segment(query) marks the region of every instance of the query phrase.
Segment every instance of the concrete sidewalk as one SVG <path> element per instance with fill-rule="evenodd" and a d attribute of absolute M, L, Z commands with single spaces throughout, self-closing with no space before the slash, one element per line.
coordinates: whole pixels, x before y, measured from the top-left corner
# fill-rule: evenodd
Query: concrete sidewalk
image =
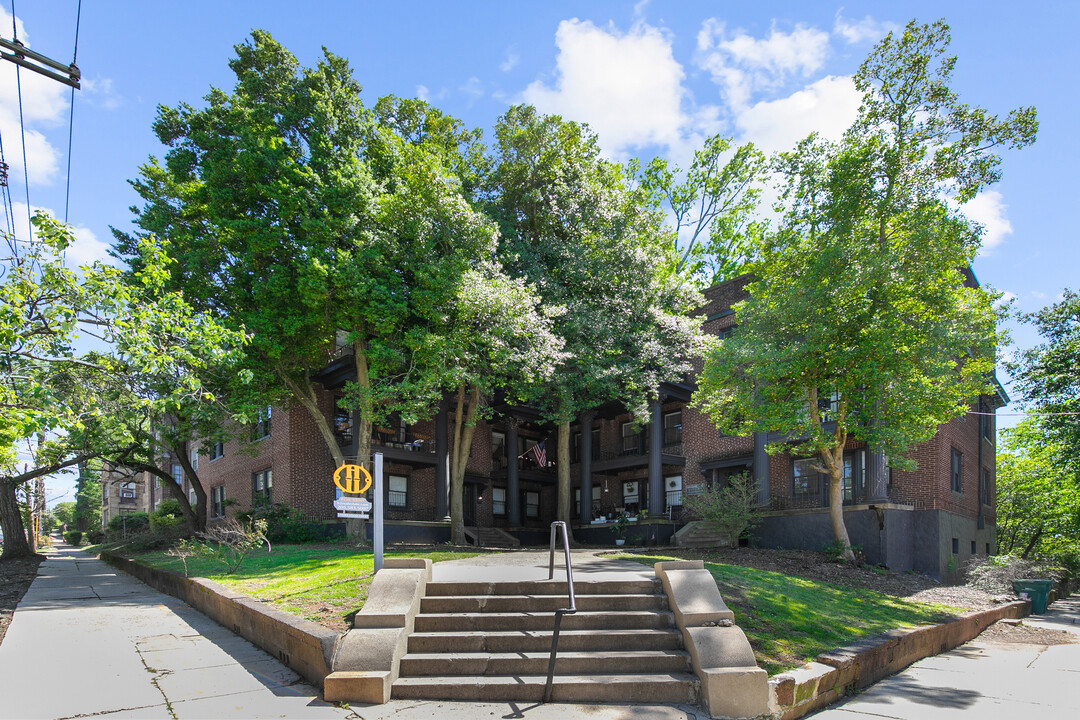
<path fill-rule="evenodd" d="M 317 690 L 272 657 L 171 596 L 161 594 L 90 555 L 61 543 L 40 566 L 38 576 L 18 607 L 0 649 L 0 720 L 62 719 L 84 717 L 197 720 L 227 718 L 340 718 L 358 720 L 419 720 L 423 718 L 523 718 L 529 720 L 554 720 L 567 717 L 586 717 L 597 720 L 703 720 L 707 714 L 693 706 L 589 705 L 393 701 L 384 705 L 339 707 L 321 701 Z M 492 568 L 480 571 L 485 580 L 494 574 L 546 573 L 546 553 L 541 564 L 538 553 L 524 553 L 510 562 L 511 570 Z M 596 579 L 620 569 L 606 559 L 583 559 L 583 574 Z M 452 565 L 443 571 L 448 578 L 478 571 Z M 651 570 L 631 563 L 624 570 Z"/>
<path fill-rule="evenodd" d="M 919 661 L 904 671 L 879 682 L 848 701 L 811 716 L 817 720 L 848 720 L 892 718 L 906 720 L 946 720 L 976 717 L 982 720 L 1026 720 L 1034 717 L 1061 718 L 1080 717 L 1080 594 L 1053 603 L 1045 615 L 1034 615 L 1023 620 L 1023 625 L 1067 631 L 1072 635 L 1073 644 L 1043 645 L 999 642 L 983 635 L 949 652 Z"/>

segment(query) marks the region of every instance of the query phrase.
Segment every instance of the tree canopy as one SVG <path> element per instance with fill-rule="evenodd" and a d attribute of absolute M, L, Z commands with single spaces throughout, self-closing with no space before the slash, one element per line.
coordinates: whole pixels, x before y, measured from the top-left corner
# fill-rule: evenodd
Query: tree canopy
<path fill-rule="evenodd" d="M 855 84 L 864 94 L 857 120 L 835 145 L 813 135 L 774 160 L 782 179 L 780 227 L 762 240 L 750 265 L 749 299 L 736 305 L 738 330 L 709 350 L 695 402 L 726 432 L 744 434 L 754 431 L 776 432 L 788 440 L 770 449 L 812 455 L 829 478 L 831 517 L 836 540 L 849 547 L 842 514 L 843 452 L 849 438 L 864 441 L 887 455 L 892 466 L 911 466 L 904 456 L 913 444 L 930 438 L 941 424 L 965 412 L 979 393 L 988 392 L 998 337 L 992 292 L 977 286 L 966 270 L 978 249 L 981 230 L 950 206 L 950 197 L 961 204 L 999 177 L 997 146 L 1018 148 L 1033 141 L 1037 125 L 1033 108 L 1016 109 L 1004 120 L 961 103 L 949 84 L 956 58 L 946 56 L 950 30 L 941 21 L 928 25 L 911 24 L 881 41 L 855 74 Z"/>

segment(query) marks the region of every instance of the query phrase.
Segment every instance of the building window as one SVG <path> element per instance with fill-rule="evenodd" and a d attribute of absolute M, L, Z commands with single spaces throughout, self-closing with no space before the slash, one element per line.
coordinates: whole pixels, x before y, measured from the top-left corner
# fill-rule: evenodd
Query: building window
<path fill-rule="evenodd" d="M 408 479 L 404 476 L 390 475 L 388 478 L 388 505 L 392 508 L 408 508 Z"/>
<path fill-rule="evenodd" d="M 257 418 L 253 428 L 252 437 L 255 441 L 269 436 L 271 432 L 271 418 L 272 410 L 271 406 L 267 406 L 259 410 Z"/>
<path fill-rule="evenodd" d="M 506 488 L 500 487 L 493 487 L 491 496 L 492 498 L 492 513 L 496 516 L 504 516 L 507 514 L 506 505 Z"/>
<path fill-rule="evenodd" d="M 571 462 L 579 462 L 581 458 L 582 432 L 574 432 L 571 438 Z"/>
<path fill-rule="evenodd" d="M 953 492 L 959 493 L 963 493 L 962 474 L 963 467 L 962 460 L 962 453 L 954 448 L 951 452 L 951 488 Z"/>
<path fill-rule="evenodd" d="M 266 469 L 253 474 L 253 504 L 258 504 L 260 501 L 266 504 L 272 503 L 272 494 L 273 478 L 272 469 Z"/>
<path fill-rule="evenodd" d="M 125 482 L 120 485 L 119 492 L 119 502 L 122 504 L 136 504 L 136 484 L 133 482 Z M 103 485 L 103 498 L 105 495 L 105 491 L 106 485 Z"/>
<path fill-rule="evenodd" d="M 599 460 L 600 458 L 601 447 L 600 443 L 601 437 L 601 430 L 599 427 L 591 428 L 592 437 L 591 460 Z"/>
<path fill-rule="evenodd" d="M 215 441 L 211 446 L 209 455 L 211 463 L 212 462 L 224 456 L 224 443 L 221 441 Z"/>
<path fill-rule="evenodd" d="M 353 441 L 352 424 L 352 417 L 350 411 L 336 407 L 334 414 L 334 432 L 335 438 L 339 446 L 346 446 L 351 445 Z"/>
<path fill-rule="evenodd" d="M 620 426 L 620 454 L 624 455 L 629 454 L 637 454 L 641 452 L 641 433 L 635 431 L 632 422 L 623 422 Z"/>
<path fill-rule="evenodd" d="M 863 492 L 863 451 L 859 451 L 852 453 L 846 454 L 844 458 L 844 474 L 842 480 L 842 497 L 844 503 L 854 503 Z"/>
<path fill-rule="evenodd" d="M 820 485 L 820 476 L 815 467 L 817 461 L 812 459 L 803 459 L 793 461 L 793 475 L 792 494 L 795 499 L 819 495 Z"/>
<path fill-rule="evenodd" d="M 636 481 L 623 482 L 623 504 L 626 511 L 633 513 L 639 512 L 641 506 L 640 482 Z"/>
<path fill-rule="evenodd" d="M 959 542 L 958 538 L 952 538 L 952 554 L 959 554 Z"/>
<path fill-rule="evenodd" d="M 978 406 L 980 414 L 980 433 L 982 437 L 991 442 L 994 442 L 994 415 L 983 405 L 981 404 Z"/>
<path fill-rule="evenodd" d="M 197 496 L 196 492 L 193 488 L 189 490 L 189 503 L 194 510 L 197 503 Z"/>
<path fill-rule="evenodd" d="M 668 446 L 682 444 L 682 411 L 678 410 L 673 412 L 668 413 L 663 416 L 663 445 Z"/>
<path fill-rule="evenodd" d="M 189 459 L 191 466 L 193 470 L 198 470 L 198 462 L 199 454 L 197 449 L 191 449 L 189 453 Z"/>
<path fill-rule="evenodd" d="M 492 432 L 492 470 L 505 470 L 508 465 L 507 460 L 506 437 L 504 432 Z"/>
<path fill-rule="evenodd" d="M 594 484 L 591 490 L 592 500 L 591 504 L 592 512 L 595 514 L 599 505 L 601 497 L 601 488 L 599 484 Z M 577 517 L 581 518 L 581 490 L 580 487 L 575 489 L 575 513 Z"/>
<path fill-rule="evenodd" d="M 224 517 L 225 511 L 225 485 L 220 485 L 215 487 L 211 488 L 211 517 L 219 518 Z"/>
<path fill-rule="evenodd" d="M 683 479 L 681 475 L 674 475 L 664 477 L 664 484 L 666 496 L 666 507 L 670 507 L 682 506 L 683 484 Z"/>
<path fill-rule="evenodd" d="M 977 545 L 975 540 L 971 541 L 971 555 L 975 555 L 977 551 Z"/>
<path fill-rule="evenodd" d="M 173 463 L 171 468 L 172 472 L 172 476 L 174 481 L 176 485 L 182 487 L 183 483 L 183 473 L 182 466 L 178 463 Z"/>
<path fill-rule="evenodd" d="M 529 491 L 524 493 L 525 497 L 525 514 L 527 518 L 539 518 L 540 500 L 540 494 L 537 492 L 533 492 Z"/>
<path fill-rule="evenodd" d="M 738 325 L 731 325 L 731 326 L 718 330 L 717 334 L 718 338 L 722 340 L 731 337 L 735 332 Z"/>
<path fill-rule="evenodd" d="M 991 547 L 990 543 L 985 543 L 985 553 L 987 556 L 991 555 Z"/>

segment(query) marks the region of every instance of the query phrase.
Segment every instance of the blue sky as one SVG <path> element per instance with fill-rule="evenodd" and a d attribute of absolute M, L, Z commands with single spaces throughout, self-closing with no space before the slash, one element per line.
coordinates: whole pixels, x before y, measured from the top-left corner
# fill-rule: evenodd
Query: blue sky
<path fill-rule="evenodd" d="M 859 101 L 849 77 L 879 37 L 913 18 L 926 22 L 943 16 L 950 23 L 958 62 L 954 84 L 964 101 L 1002 115 L 1014 107 L 1034 105 L 1039 111 L 1040 134 L 1035 146 L 1004 154 L 1004 180 L 965 209 L 986 227 L 983 251 L 973 266 L 980 280 L 1015 297 L 1018 309 L 1032 311 L 1052 302 L 1065 287 L 1077 289 L 1078 245 L 1070 231 L 1080 160 L 1074 71 L 1080 64 L 1073 31 L 1080 19 L 1080 3 L 961 2 L 661 2 L 306 2 L 259 0 L 144 2 L 90 0 L 82 8 L 77 59 L 85 84 L 75 95 L 68 220 L 78 229 L 79 241 L 68 257 L 79 262 L 102 257 L 111 237 L 109 226 L 128 229 L 136 196 L 127 183 L 148 156 L 163 154 L 150 128 L 158 105 L 198 104 L 212 85 L 230 90 L 234 81 L 226 63 L 253 27 L 267 29 L 305 64 L 316 63 L 323 47 L 349 59 L 369 105 L 382 95 L 418 96 L 487 133 L 510 104 L 529 101 L 547 112 L 590 123 L 609 156 L 686 159 L 704 136 L 717 132 L 758 143 L 768 151 L 786 149 L 812 129 L 835 136 L 848 124 Z M 26 233 L 26 201 L 64 217 L 71 91 L 66 87 L 22 71 L 29 185 L 23 173 L 14 65 L 0 62 L 0 127 L 19 233 Z M 77 0 L 15 1 L 19 37 L 32 49 L 68 63 L 74 50 Z M 12 38 L 12 0 L 0 0 L 0 37 Z M 1024 327 L 1013 332 L 1019 346 L 1037 339 Z"/>

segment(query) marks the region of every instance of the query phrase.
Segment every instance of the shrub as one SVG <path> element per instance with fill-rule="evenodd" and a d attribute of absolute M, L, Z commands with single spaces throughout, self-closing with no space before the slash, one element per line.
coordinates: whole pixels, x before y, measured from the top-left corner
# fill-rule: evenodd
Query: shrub
<path fill-rule="evenodd" d="M 150 516 L 146 513 L 141 512 L 125 515 L 120 515 L 110 518 L 107 525 L 109 531 L 117 535 L 123 532 L 125 527 L 128 534 L 141 532 L 149 529 L 149 524 Z"/>
<path fill-rule="evenodd" d="M 748 537 L 751 530 L 760 523 L 761 506 L 757 504 L 757 489 L 756 484 L 750 474 L 744 472 L 730 477 L 727 485 L 721 489 L 713 487 L 698 495 L 684 496 L 684 504 L 693 516 L 698 518 L 724 537 L 732 548 L 736 547 L 741 537 Z"/>
<path fill-rule="evenodd" d="M 80 545 L 82 539 L 83 533 L 77 530 L 69 530 L 63 534 L 64 541 L 74 546 Z"/>
<path fill-rule="evenodd" d="M 267 519 L 261 518 L 249 523 L 243 523 L 234 519 L 227 519 L 212 526 L 205 532 L 200 534 L 201 540 L 197 554 L 208 559 L 225 564 L 227 574 L 232 574 L 239 568 L 245 558 L 255 549 L 265 543 L 270 550 L 270 542 L 266 539 Z"/>
<path fill-rule="evenodd" d="M 96 529 L 87 532 L 86 535 L 89 543 L 95 545 L 104 542 L 106 534 L 103 530 Z"/>
<path fill-rule="evenodd" d="M 156 534 L 169 537 L 178 537 L 186 527 L 187 523 L 183 517 L 174 517 L 170 515 L 161 515 L 151 514 L 149 522 L 149 526 L 151 531 Z"/>
<path fill-rule="evenodd" d="M 1046 561 L 1026 559 L 1005 555 L 976 560 L 967 569 L 967 584 L 975 588 L 993 594 L 1013 594 L 1012 581 L 1019 579 L 1049 579 L 1056 582 L 1066 575 L 1065 569 Z"/>
<path fill-rule="evenodd" d="M 279 503 L 258 505 L 249 511 L 237 513 L 237 518 L 242 522 L 249 523 L 262 518 L 267 522 L 266 538 L 270 542 L 298 543 L 317 542 L 323 538 L 324 532 L 321 524 L 306 519 L 301 511 L 294 507 Z"/>

